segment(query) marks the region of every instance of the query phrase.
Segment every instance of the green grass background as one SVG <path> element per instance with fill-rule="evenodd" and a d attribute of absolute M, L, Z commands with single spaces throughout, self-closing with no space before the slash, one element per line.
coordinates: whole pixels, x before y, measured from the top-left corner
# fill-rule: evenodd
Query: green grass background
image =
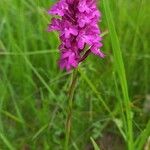
<path fill-rule="evenodd" d="M 108 31 L 103 40 L 104 45 L 102 49 L 107 56 L 104 60 L 92 55 L 88 57 L 86 61 L 79 66 L 78 78 L 78 82 L 74 98 L 72 129 L 71 141 L 69 146 L 71 150 L 81 150 L 88 149 L 91 142 L 90 137 L 99 143 L 102 148 L 104 144 L 115 150 L 142 150 L 147 143 L 150 132 L 150 64 L 149 35 L 150 17 L 149 4 L 148 0 L 106 0 L 99 3 L 102 14 L 101 28 L 102 32 Z M 60 70 L 57 64 L 59 56 L 58 49 L 59 40 L 56 33 L 50 33 L 46 32 L 50 18 L 47 14 L 47 9 L 55 2 L 51 0 L 0 0 L 0 150 L 59 150 L 63 149 L 65 133 L 65 126 L 67 103 L 67 95 L 70 78 L 70 73 Z M 115 142 L 117 136 L 121 141 L 117 144 L 112 145 L 109 141 L 108 133 L 115 136 L 111 140 Z M 120 142 L 122 147 L 117 146 Z M 105 142 L 101 141 L 105 138 Z"/>

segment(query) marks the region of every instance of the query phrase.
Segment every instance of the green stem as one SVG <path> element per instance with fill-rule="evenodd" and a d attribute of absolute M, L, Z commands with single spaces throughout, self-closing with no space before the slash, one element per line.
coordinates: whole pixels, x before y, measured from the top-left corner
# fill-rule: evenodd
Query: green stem
<path fill-rule="evenodd" d="M 66 129 L 65 134 L 66 132 L 65 142 L 65 146 L 64 150 L 68 150 L 69 149 L 69 145 L 71 130 L 72 115 L 73 101 L 74 93 L 76 85 L 77 77 L 77 69 L 75 69 L 72 74 L 71 83 L 69 88 L 68 99 L 68 109 L 67 116 L 66 125 Z"/>

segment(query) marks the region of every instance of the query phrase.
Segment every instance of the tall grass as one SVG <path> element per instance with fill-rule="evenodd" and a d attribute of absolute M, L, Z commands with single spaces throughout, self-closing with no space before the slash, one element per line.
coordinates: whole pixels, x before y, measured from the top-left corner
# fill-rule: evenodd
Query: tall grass
<path fill-rule="evenodd" d="M 93 137 L 94 145 L 99 145 L 100 149 L 110 147 L 115 150 L 119 149 L 142 150 L 147 142 L 148 137 L 150 136 L 149 109 L 150 80 L 149 77 L 150 72 L 149 35 L 149 13 L 148 0 L 125 1 L 121 0 L 116 1 L 102 0 L 99 4 L 102 14 L 101 30 L 108 34 L 103 37 L 104 46 L 103 50 L 106 54 L 106 59 L 101 59 L 91 55 L 79 68 L 79 78 L 77 88 L 75 92 L 72 121 L 72 133 L 69 148 L 77 150 L 87 149 L 93 145 L 89 137 Z M 47 14 L 46 10 L 52 5 L 53 1 L 43 1 L 37 0 L 33 1 L 27 0 L 0 0 L 0 149 L 4 150 L 23 149 L 43 150 L 60 149 L 64 146 L 65 138 L 65 123 L 67 100 L 66 96 L 69 84 L 70 74 L 59 70 L 57 63 L 59 56 L 57 48 L 59 43 L 57 33 L 47 33 L 46 29 L 49 22 L 50 18 Z M 109 142 L 109 134 L 111 137 L 113 142 Z M 119 137 L 120 141 L 116 142 Z"/>
<path fill-rule="evenodd" d="M 134 142 L 133 135 L 133 131 L 132 114 L 130 100 L 128 92 L 127 82 L 126 75 L 125 71 L 124 64 L 121 51 L 119 42 L 115 28 L 113 19 L 109 4 L 108 0 L 107 0 L 103 2 L 105 3 L 104 4 L 105 12 L 107 20 L 110 33 L 111 40 L 112 46 L 114 57 L 114 64 L 116 69 L 117 75 L 119 78 L 122 91 L 123 94 L 124 104 L 126 116 L 124 124 L 125 124 L 125 130 L 127 138 L 125 139 L 130 139 L 127 142 L 129 150 L 133 150 L 134 149 L 134 145 L 133 140 Z"/>

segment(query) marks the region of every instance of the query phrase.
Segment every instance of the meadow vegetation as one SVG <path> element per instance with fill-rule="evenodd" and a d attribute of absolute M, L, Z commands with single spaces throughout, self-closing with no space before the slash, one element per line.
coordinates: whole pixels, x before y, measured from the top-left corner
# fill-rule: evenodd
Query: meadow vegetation
<path fill-rule="evenodd" d="M 69 146 L 70 150 L 92 150 L 92 142 L 95 142 L 103 150 L 142 150 L 150 144 L 147 140 L 150 135 L 150 72 L 149 27 L 150 25 L 148 0 L 100 0 L 99 7 L 102 13 L 102 20 L 100 24 L 103 35 L 103 51 L 107 56 L 103 59 L 91 55 L 78 67 L 78 79 L 74 97 L 71 140 Z M 63 149 L 65 137 L 65 129 L 68 87 L 70 83 L 70 73 L 60 70 L 57 63 L 59 58 L 58 48 L 59 42 L 58 33 L 47 33 L 47 27 L 51 17 L 46 12 L 55 1 L 49 0 L 0 0 L 0 150 L 59 150 Z M 150 150 L 150 145 L 149 148 L 145 150 Z"/>

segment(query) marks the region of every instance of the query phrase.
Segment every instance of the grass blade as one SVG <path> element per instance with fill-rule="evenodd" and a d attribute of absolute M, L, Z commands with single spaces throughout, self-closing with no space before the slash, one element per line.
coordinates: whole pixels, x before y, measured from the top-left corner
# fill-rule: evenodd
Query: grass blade
<path fill-rule="evenodd" d="M 10 113 L 6 111 L 2 110 L 1 109 L 1 113 L 2 113 L 6 116 L 10 118 L 16 122 L 23 123 L 21 119 L 20 121 L 20 118 L 18 118 Z"/>
<path fill-rule="evenodd" d="M 136 143 L 135 147 L 138 147 L 135 149 L 140 150 L 141 150 L 146 142 L 146 141 L 150 135 L 150 119 L 146 127 L 140 135 L 138 139 L 136 140 L 135 145 Z"/>
<path fill-rule="evenodd" d="M 14 148 L 7 139 L 2 133 L 0 133 L 0 137 L 1 139 L 5 144 L 8 148 L 10 150 L 16 150 Z"/>
<path fill-rule="evenodd" d="M 100 149 L 92 137 L 90 138 L 94 147 L 94 150 L 100 150 Z"/>
<path fill-rule="evenodd" d="M 102 98 L 96 88 L 87 76 L 79 69 L 78 70 L 82 77 L 87 83 L 97 97 L 103 105 L 107 111 L 108 111 L 112 118 L 114 117 L 112 112 L 111 111 L 108 106 Z"/>
<path fill-rule="evenodd" d="M 128 140 L 129 138 L 127 145 L 128 143 L 128 148 L 129 150 L 133 150 L 134 149 L 133 134 L 132 116 L 131 114 L 130 101 L 128 93 L 128 90 L 126 76 L 125 71 L 124 64 L 121 51 L 119 42 L 118 37 L 116 32 L 114 23 L 111 10 L 110 11 L 109 1 L 107 0 L 105 0 L 103 1 L 105 13 L 107 20 L 107 22 L 110 34 L 112 47 L 113 51 L 115 64 L 115 68 L 118 74 L 118 78 L 119 76 L 121 86 L 124 99 L 124 103 L 126 112 L 126 118 L 128 130 L 126 134 L 127 134 Z"/>

